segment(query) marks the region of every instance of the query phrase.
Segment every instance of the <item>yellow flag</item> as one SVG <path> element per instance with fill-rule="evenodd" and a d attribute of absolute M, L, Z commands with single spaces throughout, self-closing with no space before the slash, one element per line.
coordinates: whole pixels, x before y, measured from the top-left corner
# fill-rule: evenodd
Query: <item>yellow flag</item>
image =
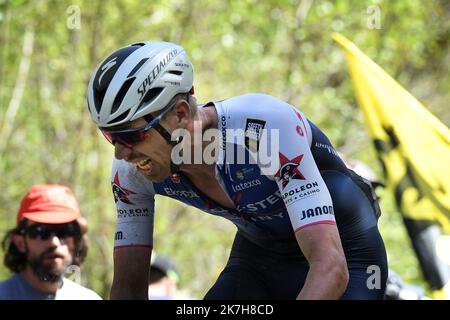
<path fill-rule="evenodd" d="M 334 33 L 333 38 L 344 50 L 348 63 L 358 103 L 363 112 L 368 129 L 373 140 L 383 167 L 388 186 L 393 188 L 398 206 L 403 215 L 411 219 L 435 221 L 439 223 L 445 232 L 450 233 L 450 130 L 436 118 L 415 98 L 351 42 L 340 34 Z"/>

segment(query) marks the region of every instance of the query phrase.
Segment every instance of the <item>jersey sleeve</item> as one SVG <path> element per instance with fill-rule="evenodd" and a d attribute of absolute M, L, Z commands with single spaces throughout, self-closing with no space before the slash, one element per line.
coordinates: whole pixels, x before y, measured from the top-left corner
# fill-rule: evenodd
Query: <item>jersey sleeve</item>
<path fill-rule="evenodd" d="M 114 159 L 112 167 L 112 189 L 117 211 L 117 217 L 114 248 L 134 246 L 142 246 L 151 247 L 153 243 L 154 205 L 154 198 L 155 192 L 152 183 L 143 177 L 134 166 L 122 160 Z"/>
<path fill-rule="evenodd" d="M 291 106 L 286 107 L 280 108 L 280 112 L 271 119 L 269 128 L 278 130 L 279 138 L 279 146 L 277 171 L 274 176 L 287 209 L 294 231 L 296 232 L 306 227 L 317 224 L 335 224 L 335 220 L 332 200 L 327 187 L 321 175 L 311 152 L 310 147 L 312 140 L 312 136 L 311 129 L 307 120 L 301 112 Z M 272 139 L 272 143 L 277 143 Z"/>

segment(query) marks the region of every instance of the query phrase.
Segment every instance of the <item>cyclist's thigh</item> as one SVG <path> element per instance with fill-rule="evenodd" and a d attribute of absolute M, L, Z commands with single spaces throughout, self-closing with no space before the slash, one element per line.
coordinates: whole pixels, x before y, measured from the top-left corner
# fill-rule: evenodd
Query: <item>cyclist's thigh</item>
<path fill-rule="evenodd" d="M 270 299 L 268 288 L 262 272 L 276 262 L 264 249 L 252 243 L 238 232 L 234 240 L 229 259 L 226 266 L 213 286 L 208 292 L 204 298 L 205 299 Z"/>
<path fill-rule="evenodd" d="M 341 299 L 383 299 L 387 278 L 388 270 L 386 253 L 383 241 L 378 229 L 377 222 L 377 204 L 374 198 L 355 181 L 356 177 L 351 178 L 339 172 L 333 171 L 329 171 L 324 174 L 324 179 L 328 186 L 332 197 L 335 211 L 335 216 L 347 262 L 350 277 L 348 287 Z M 368 282 L 376 281 L 372 276 L 372 270 L 378 270 L 379 284 L 375 287 Z"/>
<path fill-rule="evenodd" d="M 381 273 L 379 279 L 374 279 L 377 275 L 374 273 L 367 274 L 366 270 L 349 270 L 349 282 L 346 290 L 342 296 L 340 300 L 381 300 L 383 299 L 386 286 L 386 279 L 380 279 L 384 276 Z"/>
<path fill-rule="evenodd" d="M 299 255 L 287 257 L 280 259 L 280 263 L 267 271 L 267 280 L 270 285 L 270 291 L 273 299 L 290 300 L 295 300 L 303 287 L 309 270 L 309 265 L 303 256 Z"/>
<path fill-rule="evenodd" d="M 240 265 L 228 265 L 222 272 L 216 282 L 204 297 L 205 300 L 225 300 L 232 299 L 230 300 L 259 299 L 271 299 L 268 289 L 263 280 L 253 271 Z"/>
<path fill-rule="evenodd" d="M 341 299 L 383 299 L 386 287 L 388 272 L 388 266 L 386 253 L 382 239 L 378 229 L 375 227 L 366 231 L 364 238 L 366 245 L 362 246 L 358 252 L 351 252 L 347 258 L 350 278 L 347 289 Z"/>

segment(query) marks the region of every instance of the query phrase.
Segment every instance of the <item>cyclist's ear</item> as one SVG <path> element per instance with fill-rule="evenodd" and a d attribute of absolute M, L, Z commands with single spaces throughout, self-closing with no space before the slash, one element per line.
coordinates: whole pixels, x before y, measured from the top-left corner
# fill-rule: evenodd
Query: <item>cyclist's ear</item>
<path fill-rule="evenodd" d="M 192 116 L 189 105 L 185 100 L 180 99 L 174 108 L 173 112 L 175 116 L 175 120 L 177 128 L 187 128 L 187 126 Z"/>

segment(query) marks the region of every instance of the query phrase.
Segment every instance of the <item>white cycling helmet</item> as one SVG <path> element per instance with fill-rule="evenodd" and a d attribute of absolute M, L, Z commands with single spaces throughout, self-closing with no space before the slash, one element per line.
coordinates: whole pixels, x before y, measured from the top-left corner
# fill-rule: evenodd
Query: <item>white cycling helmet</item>
<path fill-rule="evenodd" d="M 134 44 L 118 49 L 98 65 L 89 82 L 87 96 L 88 109 L 94 122 L 100 127 L 110 127 L 134 120 L 153 112 L 163 109 L 176 94 L 189 92 L 193 85 L 193 67 L 182 47 L 172 43 L 148 41 Z"/>

